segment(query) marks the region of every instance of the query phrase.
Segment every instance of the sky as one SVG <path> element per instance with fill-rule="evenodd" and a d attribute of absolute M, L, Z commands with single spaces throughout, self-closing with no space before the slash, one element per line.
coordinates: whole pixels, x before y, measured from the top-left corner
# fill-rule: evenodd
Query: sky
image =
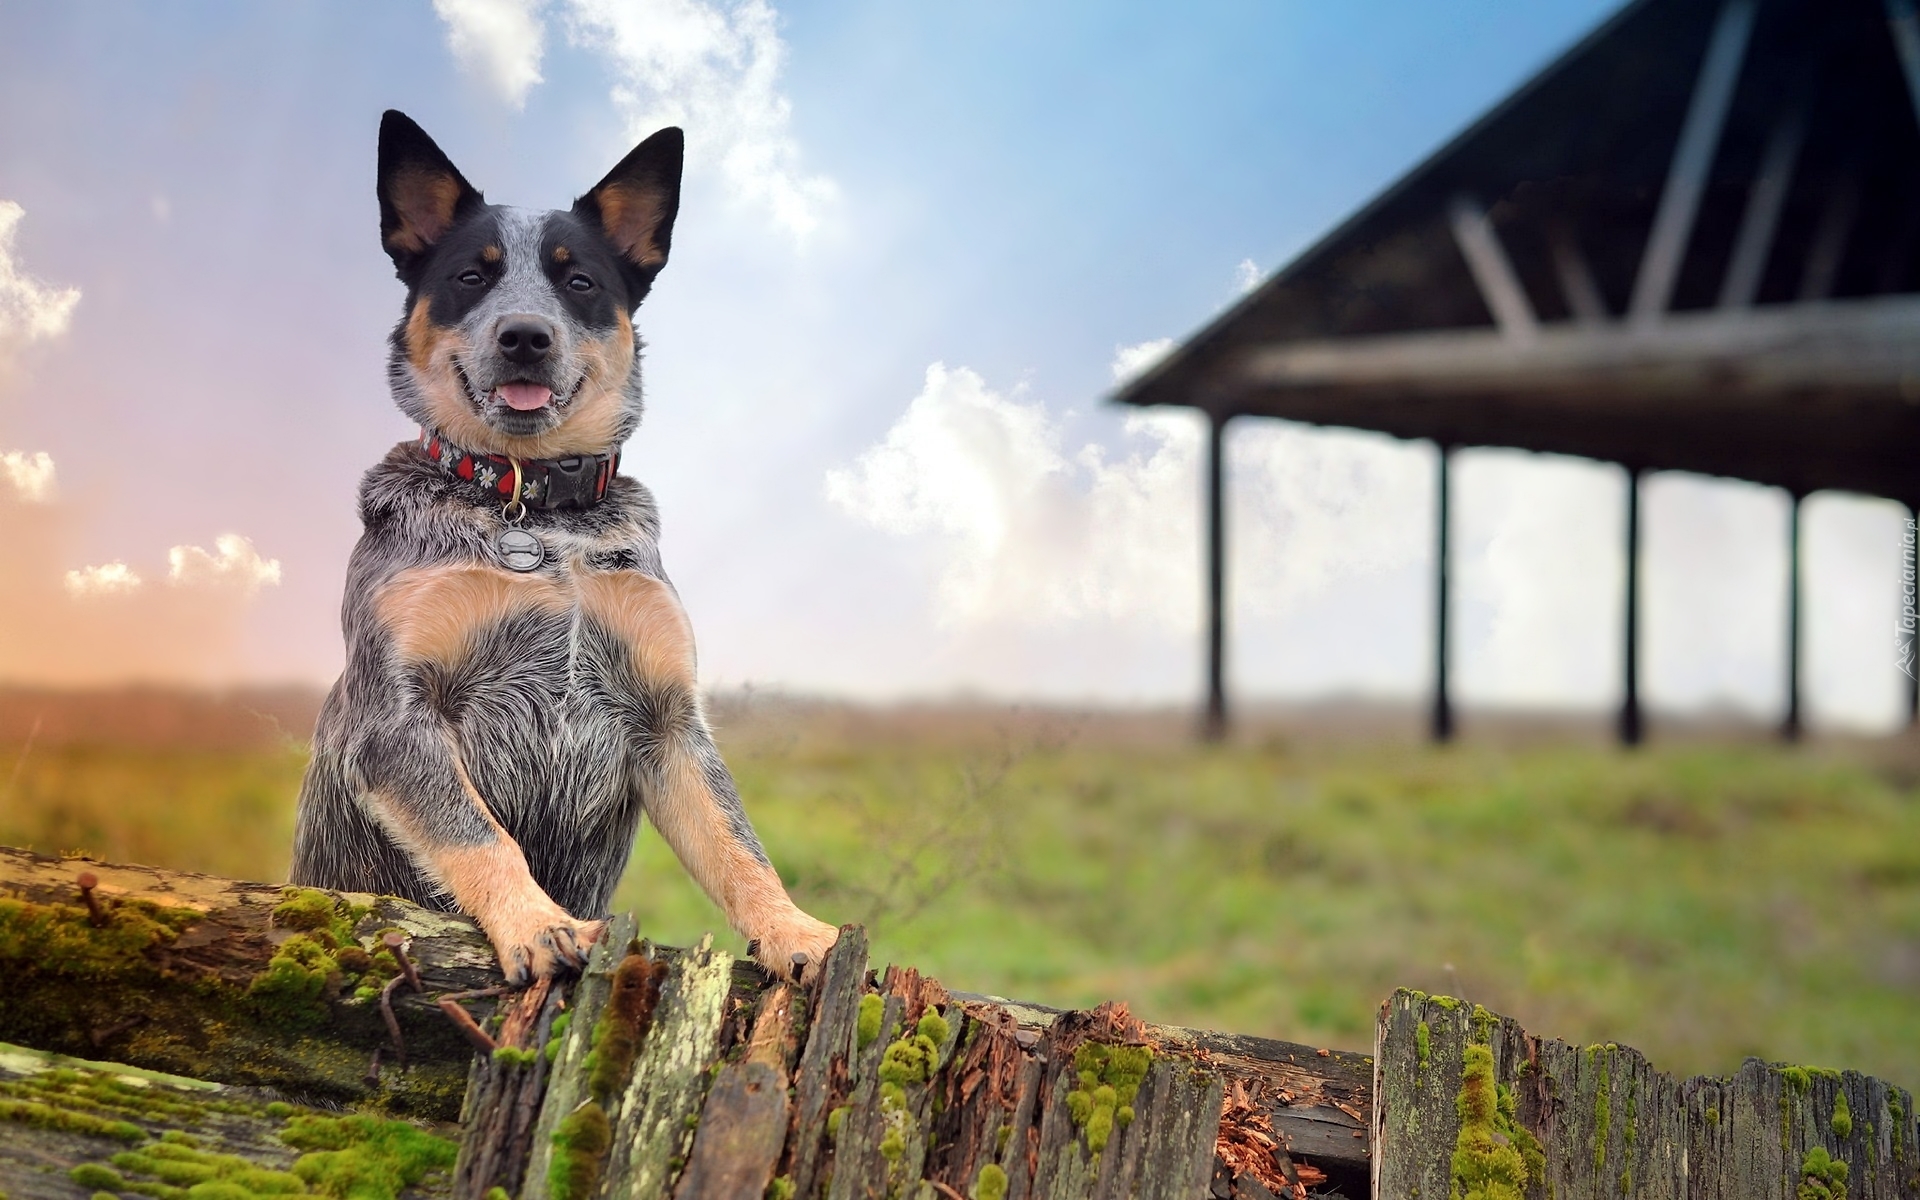
<path fill-rule="evenodd" d="M 1118 411 L 1110 390 L 1304 248 L 1606 16 L 1607 0 L 896 5 L 620 0 L 155 5 L 95 2 L 0 7 L 0 331 L 0 680 L 55 684 L 329 682 L 343 661 L 337 617 L 359 474 L 411 431 L 385 393 L 385 340 L 404 298 L 376 236 L 374 136 L 383 108 L 409 112 L 494 202 L 564 207 L 649 132 L 670 123 L 688 130 L 688 176 L 670 262 L 640 313 L 649 411 L 622 464 L 659 498 L 667 566 L 697 628 L 704 682 L 876 700 L 957 695 L 1125 704 L 1190 700 L 1201 686 L 1199 429 L 1190 413 Z M 1243 698 L 1415 697 L 1430 685 L 1432 447 L 1365 434 L 1242 420 L 1230 433 L 1230 687 Z M 1465 451 L 1455 461 L 1456 678 L 1461 703 L 1603 709 L 1617 700 L 1623 513 L 1621 472 L 1603 464 L 1501 451 Z M 1656 710 L 1774 713 L 1783 695 L 1787 502 L 1778 492 L 1728 481 L 1659 474 L 1644 490 L 1643 695 Z M 1825 494 L 1807 500 L 1807 704 L 1815 724 L 1883 729 L 1902 712 L 1893 648 L 1905 511 L 1884 501 Z"/>

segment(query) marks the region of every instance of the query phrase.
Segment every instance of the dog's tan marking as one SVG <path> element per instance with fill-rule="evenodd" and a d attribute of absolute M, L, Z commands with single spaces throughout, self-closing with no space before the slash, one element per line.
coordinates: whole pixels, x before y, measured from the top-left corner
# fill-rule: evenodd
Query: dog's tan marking
<path fill-rule="evenodd" d="M 565 263 L 570 261 L 571 257 L 571 253 L 568 247 L 563 245 L 554 247 L 551 256 L 553 261 L 557 263 Z"/>
<path fill-rule="evenodd" d="M 657 244 L 656 235 L 665 213 L 664 197 L 657 190 L 640 188 L 628 183 L 614 183 L 599 189 L 593 195 L 599 207 L 603 229 L 611 242 L 631 261 L 643 267 L 658 267 L 666 262 L 666 252 Z"/>
<path fill-rule="evenodd" d="M 426 567 L 403 570 L 381 586 L 373 601 L 374 610 L 391 637 L 399 655 L 404 661 L 454 663 L 466 655 L 473 637 L 492 624 L 516 613 L 535 610 L 562 612 L 572 605 L 565 588 L 545 577 L 513 573 L 472 564 L 452 567 Z"/>
<path fill-rule="evenodd" d="M 429 299 L 423 298 L 416 303 L 406 325 L 407 358 L 414 369 L 419 391 L 434 425 L 457 446 L 527 459 L 552 458 L 605 452 L 616 440 L 622 415 L 623 393 L 634 362 L 634 338 L 630 318 L 617 312 L 615 330 L 601 338 L 583 339 L 579 350 L 587 369 L 561 425 L 530 437 L 510 437 L 492 428 L 477 414 L 455 370 L 455 358 L 467 350 L 467 340 L 458 330 L 438 325 L 431 318 Z"/>
<path fill-rule="evenodd" d="M 410 253 L 420 253 L 438 240 L 451 226 L 461 193 L 458 181 L 446 173 L 417 166 L 410 166 L 396 171 L 389 179 L 388 194 L 399 220 L 398 226 L 387 238 L 388 248 Z"/>
<path fill-rule="evenodd" d="M 668 756 L 667 765 L 646 800 L 646 813 L 696 882 L 723 909 L 732 928 L 750 938 L 791 940 L 788 932 L 807 923 L 819 925 L 795 907 L 774 869 L 745 849 L 734 835 L 729 820 L 714 795 L 696 754 L 676 753 Z"/>
<path fill-rule="evenodd" d="M 690 625 L 677 598 L 665 583 L 637 572 L 600 572 L 580 571 L 575 578 L 582 613 L 617 636 L 627 646 L 633 666 L 642 679 L 652 683 L 677 683 L 692 689 L 695 682 L 695 649 Z"/>
<path fill-rule="evenodd" d="M 520 845 L 499 824 L 472 782 L 451 734 L 446 738 L 453 768 L 466 799 L 493 834 L 491 842 L 459 845 L 442 841 L 433 830 L 422 827 L 404 807 L 382 792 L 373 793 L 375 812 L 382 825 L 453 899 L 458 908 L 478 921 L 492 941 L 504 971 L 513 973 L 517 951 L 524 951 L 527 967 L 536 978 L 548 975 L 562 965 L 552 950 L 539 942 L 542 934 L 558 928 L 570 929 L 582 949 L 594 939 L 598 926 L 577 921 L 547 895 L 533 878 Z"/>
<path fill-rule="evenodd" d="M 481 254 L 482 260 L 490 264 L 498 264 L 502 259 L 504 254 L 500 246 L 490 244 L 482 249 Z"/>

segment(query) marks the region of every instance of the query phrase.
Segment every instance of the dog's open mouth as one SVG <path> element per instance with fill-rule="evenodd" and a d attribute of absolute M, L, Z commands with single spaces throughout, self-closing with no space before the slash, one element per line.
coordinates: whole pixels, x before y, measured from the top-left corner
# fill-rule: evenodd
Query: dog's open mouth
<path fill-rule="evenodd" d="M 526 382 L 514 382 L 501 385 L 494 390 L 494 396 L 513 410 L 525 412 L 536 411 L 547 406 L 554 399 L 551 389 L 542 385 Z"/>
<path fill-rule="evenodd" d="M 572 399 L 572 394 L 558 395 L 548 385 L 522 380 L 499 384 L 484 394 L 476 387 L 461 365 L 456 361 L 453 365 L 460 381 L 475 409 L 483 414 L 495 403 L 515 413 L 538 414 L 562 408 Z"/>

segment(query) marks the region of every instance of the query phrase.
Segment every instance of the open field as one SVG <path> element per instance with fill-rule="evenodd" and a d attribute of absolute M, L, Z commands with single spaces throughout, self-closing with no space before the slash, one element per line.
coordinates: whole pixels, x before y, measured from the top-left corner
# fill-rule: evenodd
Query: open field
<path fill-rule="evenodd" d="M 1354 1048 L 1370 1044 L 1373 1007 L 1395 984 L 1464 995 L 1568 1040 L 1630 1042 L 1671 1071 L 1729 1071 L 1744 1054 L 1868 1070 L 1907 1085 L 1920 1084 L 1920 785 L 1910 744 L 1824 744 L 1789 752 L 1758 741 L 1675 740 L 1629 757 L 1575 733 L 1480 740 L 1442 752 L 1368 728 L 1343 736 L 1304 728 L 1211 750 L 1188 745 L 1171 716 L 1081 716 L 996 709 L 878 713 L 761 701 L 720 707 L 721 738 L 764 839 L 801 903 L 826 919 L 868 922 L 879 959 L 910 962 L 956 986 L 1063 1005 L 1121 997 L 1152 1019 Z M 0 841 L 270 880 L 283 870 L 302 752 L 275 733 L 209 750 L 178 734 L 142 741 L 79 733 L 0 744 Z M 651 831 L 643 833 L 619 899 L 657 939 L 684 942 L 719 922 Z"/>

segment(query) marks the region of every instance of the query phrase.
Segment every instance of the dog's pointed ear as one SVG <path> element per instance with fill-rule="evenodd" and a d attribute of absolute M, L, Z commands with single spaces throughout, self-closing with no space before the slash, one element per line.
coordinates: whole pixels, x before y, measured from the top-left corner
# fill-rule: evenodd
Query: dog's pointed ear
<path fill-rule="evenodd" d="M 403 277 L 460 217 L 485 203 L 482 194 L 472 187 L 435 143 L 415 122 L 397 110 L 385 111 L 379 131 L 377 189 L 380 206 L 382 243 Z"/>
<path fill-rule="evenodd" d="M 634 305 L 638 304 L 667 260 L 679 201 L 684 152 L 684 134 L 678 127 L 669 127 L 650 136 L 615 166 L 602 181 L 575 202 L 574 213 L 601 229 L 622 257 Z"/>

